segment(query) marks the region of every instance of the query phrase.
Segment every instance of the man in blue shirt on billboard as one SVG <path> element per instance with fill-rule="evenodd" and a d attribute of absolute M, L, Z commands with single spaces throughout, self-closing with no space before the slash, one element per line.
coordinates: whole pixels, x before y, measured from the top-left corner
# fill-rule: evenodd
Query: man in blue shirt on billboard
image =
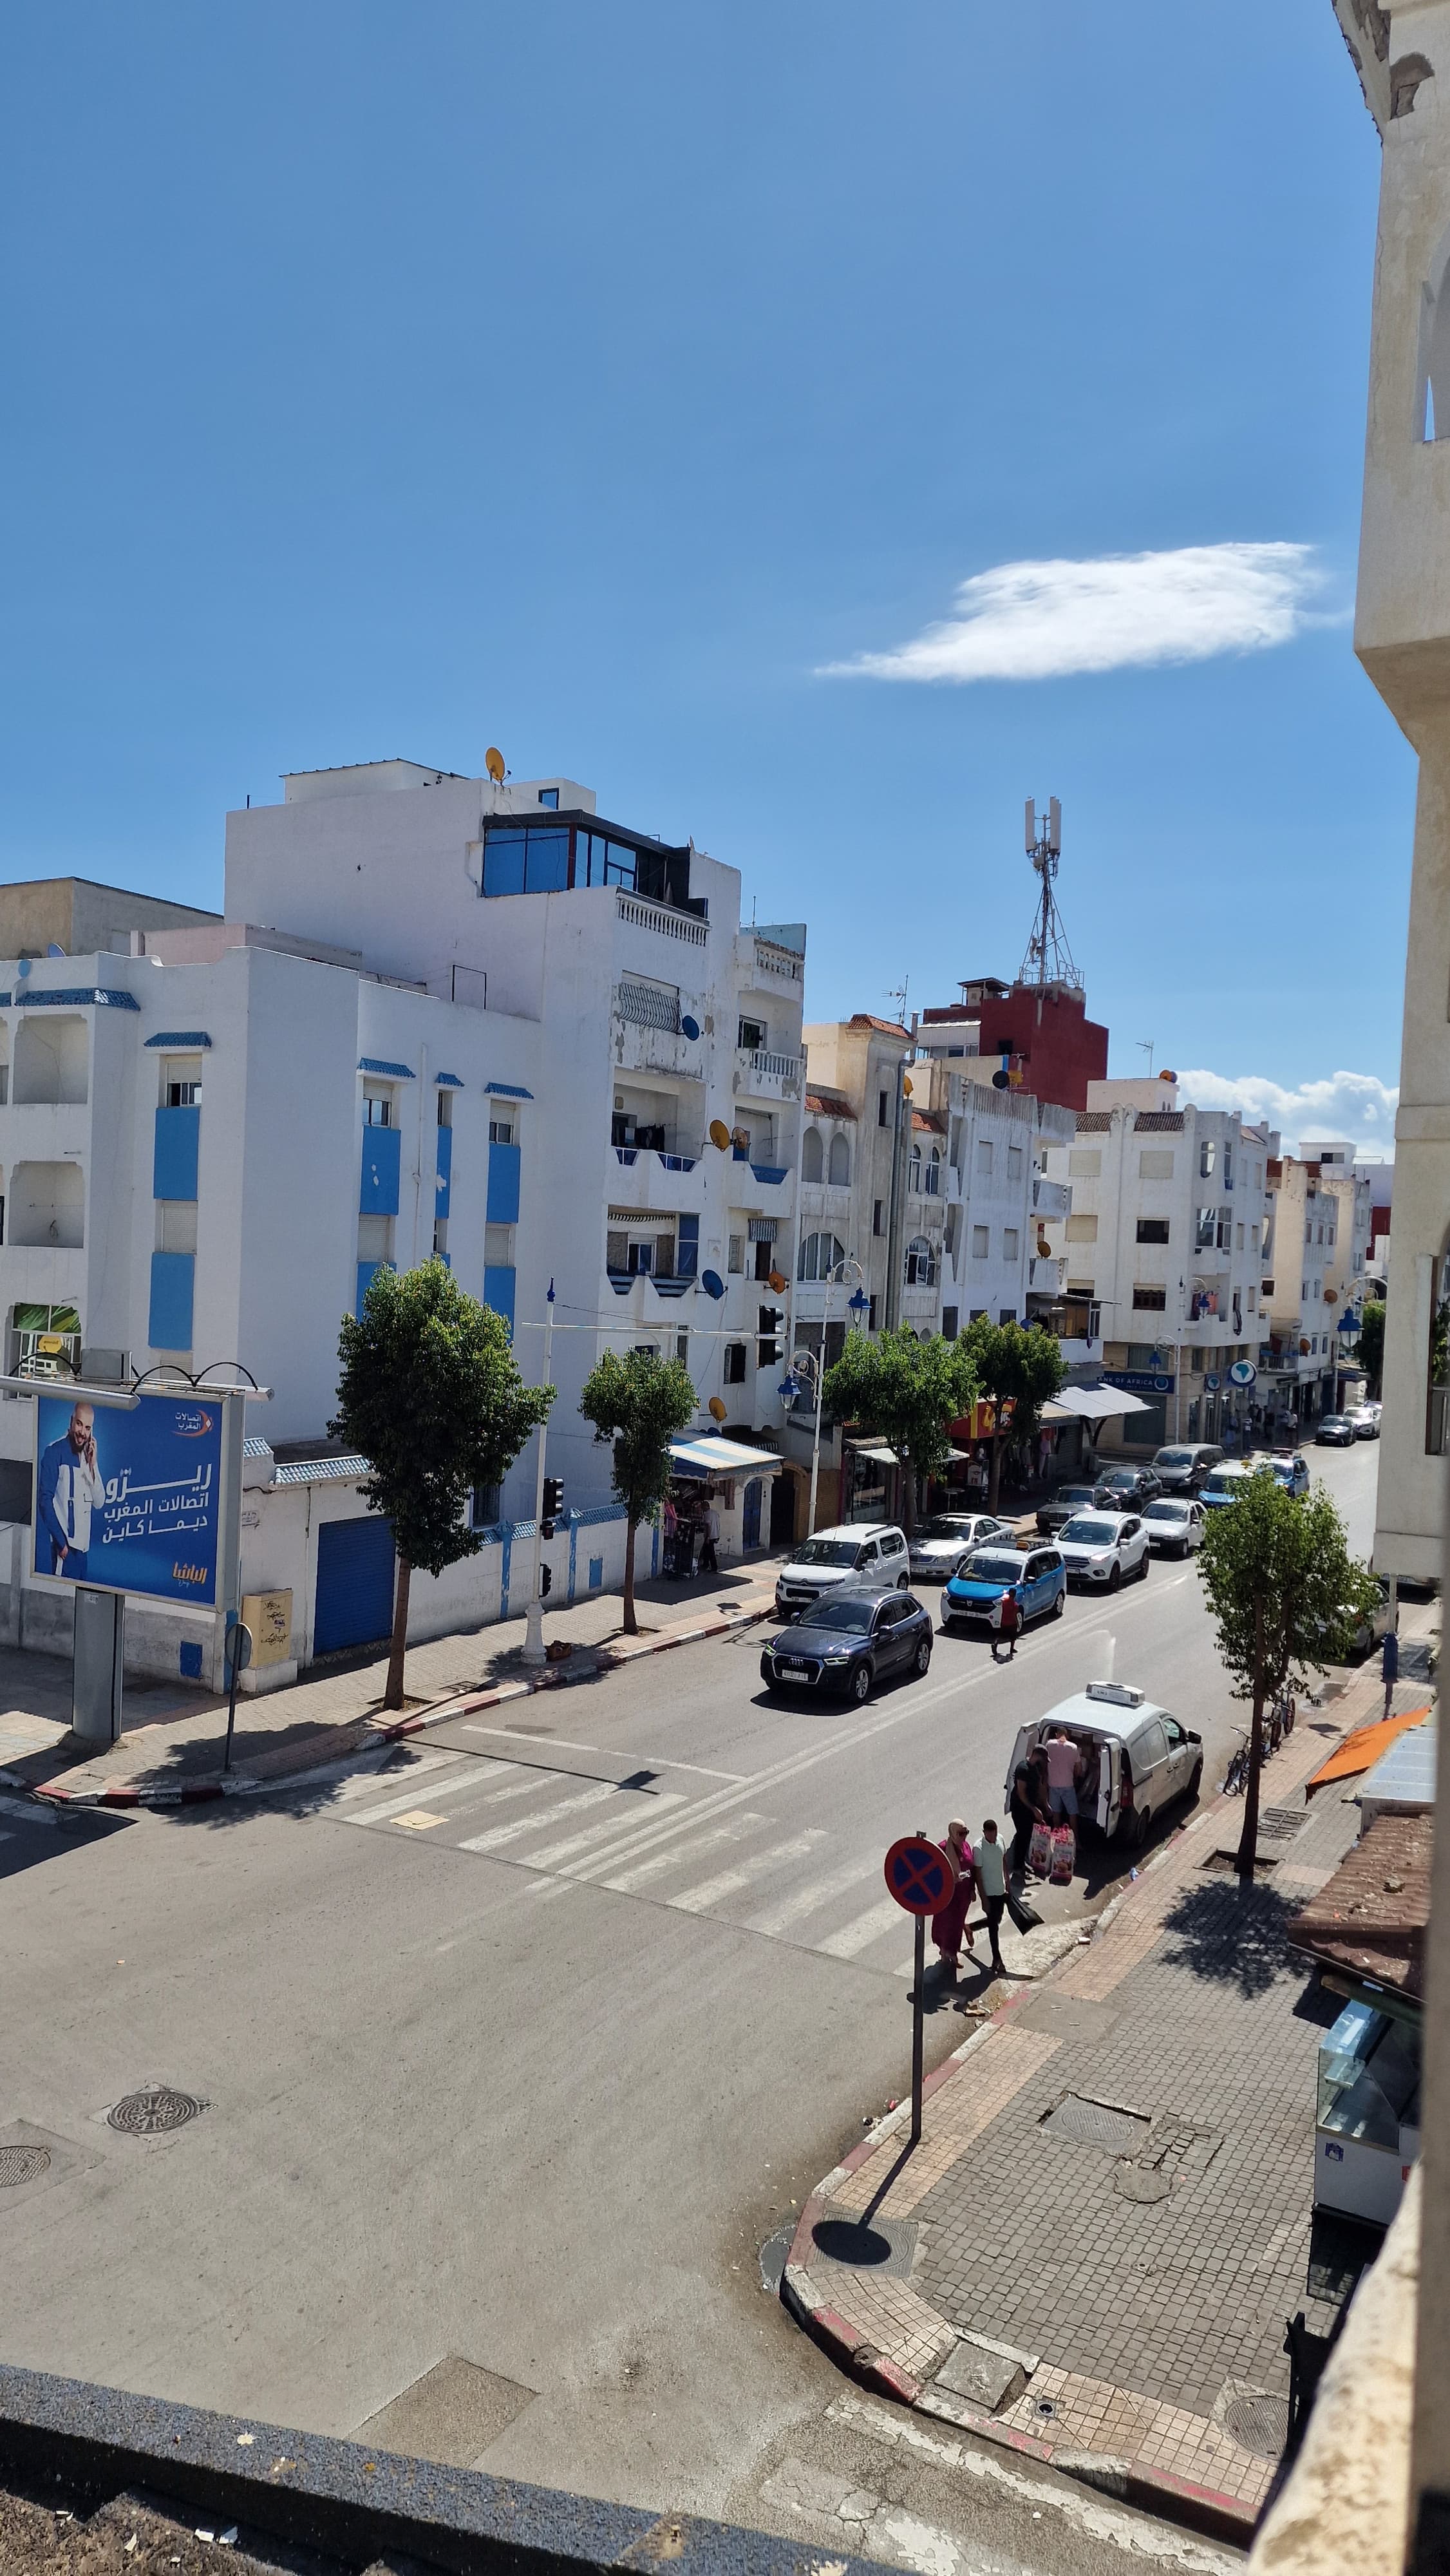
<path fill-rule="evenodd" d="M 87 1581 L 92 1512 L 104 1503 L 104 1485 L 97 1466 L 93 1406 L 79 1400 L 73 1407 L 66 1435 L 48 1445 L 40 1455 L 37 1480 L 37 1511 L 51 1548 L 50 1572 L 78 1582 Z"/>

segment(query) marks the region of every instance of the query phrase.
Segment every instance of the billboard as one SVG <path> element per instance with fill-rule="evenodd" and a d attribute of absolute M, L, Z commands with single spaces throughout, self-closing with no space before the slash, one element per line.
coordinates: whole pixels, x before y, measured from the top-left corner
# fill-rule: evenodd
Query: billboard
<path fill-rule="evenodd" d="M 224 1403 L 217 1395 L 183 1396 L 169 1391 L 144 1394 L 134 1409 L 120 1409 L 77 1394 L 37 1392 L 33 1569 L 36 1576 L 207 1608 L 217 1607 L 225 1512 Z"/>

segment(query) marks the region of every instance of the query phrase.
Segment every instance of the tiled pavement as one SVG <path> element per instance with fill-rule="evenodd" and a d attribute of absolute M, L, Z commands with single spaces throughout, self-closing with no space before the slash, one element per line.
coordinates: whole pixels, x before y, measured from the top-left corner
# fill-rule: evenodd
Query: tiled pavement
<path fill-rule="evenodd" d="M 1315 2055 L 1327 2010 L 1284 1947 L 1287 1920 L 1337 1864 L 1357 1832 L 1353 1781 L 1320 1791 L 1305 1818 L 1303 1783 L 1342 1733 L 1380 1712 L 1380 1687 L 1367 1672 L 1321 1710 L 1303 1709 L 1297 1731 L 1265 1771 L 1266 1867 L 1250 1891 L 1213 1854 L 1237 1841 L 1242 1805 L 1215 1801 L 1128 1890 L 1096 1936 L 1026 2002 L 1011 2005 L 959 2052 L 927 2101 L 922 2146 L 903 2162 L 899 2118 L 821 2186 L 798 2231 L 787 2282 L 797 2309 L 829 2311 L 828 2333 L 880 2356 L 888 2385 L 926 2410 L 969 2423 L 973 2411 L 931 2380 L 963 2331 L 1041 2358 L 991 2421 L 1005 2438 L 1128 2461 L 1143 2479 L 1204 2489 L 1247 2518 L 1268 2488 L 1274 2459 L 1234 2438 L 1235 2398 L 1286 2396 L 1285 2320 L 1301 2306 L 1322 2329 L 1328 2315 L 1307 2299 Z M 915 2222 L 915 2256 L 904 2279 L 822 2257 L 811 2233 L 824 2208 L 874 2225 Z M 1142 2128 L 1114 2150 L 1044 2131 L 1042 2123 L 1068 2093 L 1137 2116 Z M 1396 1704 L 1423 1704 L 1423 1686 L 1400 1686 Z"/>

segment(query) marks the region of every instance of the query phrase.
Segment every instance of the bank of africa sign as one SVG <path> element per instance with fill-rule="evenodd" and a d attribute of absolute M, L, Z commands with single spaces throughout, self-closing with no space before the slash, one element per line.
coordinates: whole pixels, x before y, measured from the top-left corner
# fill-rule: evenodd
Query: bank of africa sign
<path fill-rule="evenodd" d="M 224 1408 L 220 1401 L 158 1393 L 144 1395 L 134 1409 L 121 1409 L 63 1393 L 37 1394 L 33 1569 L 37 1576 L 208 1608 L 216 1606 Z"/>

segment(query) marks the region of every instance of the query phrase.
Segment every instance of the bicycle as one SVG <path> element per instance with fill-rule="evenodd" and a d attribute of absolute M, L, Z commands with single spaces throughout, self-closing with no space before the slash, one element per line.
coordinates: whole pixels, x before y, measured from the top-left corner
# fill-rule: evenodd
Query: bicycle
<path fill-rule="evenodd" d="M 1249 1730 L 1239 1727 L 1240 1744 L 1231 1758 L 1223 1784 L 1223 1793 L 1229 1795 L 1242 1795 L 1246 1792 L 1250 1766 Z"/>

